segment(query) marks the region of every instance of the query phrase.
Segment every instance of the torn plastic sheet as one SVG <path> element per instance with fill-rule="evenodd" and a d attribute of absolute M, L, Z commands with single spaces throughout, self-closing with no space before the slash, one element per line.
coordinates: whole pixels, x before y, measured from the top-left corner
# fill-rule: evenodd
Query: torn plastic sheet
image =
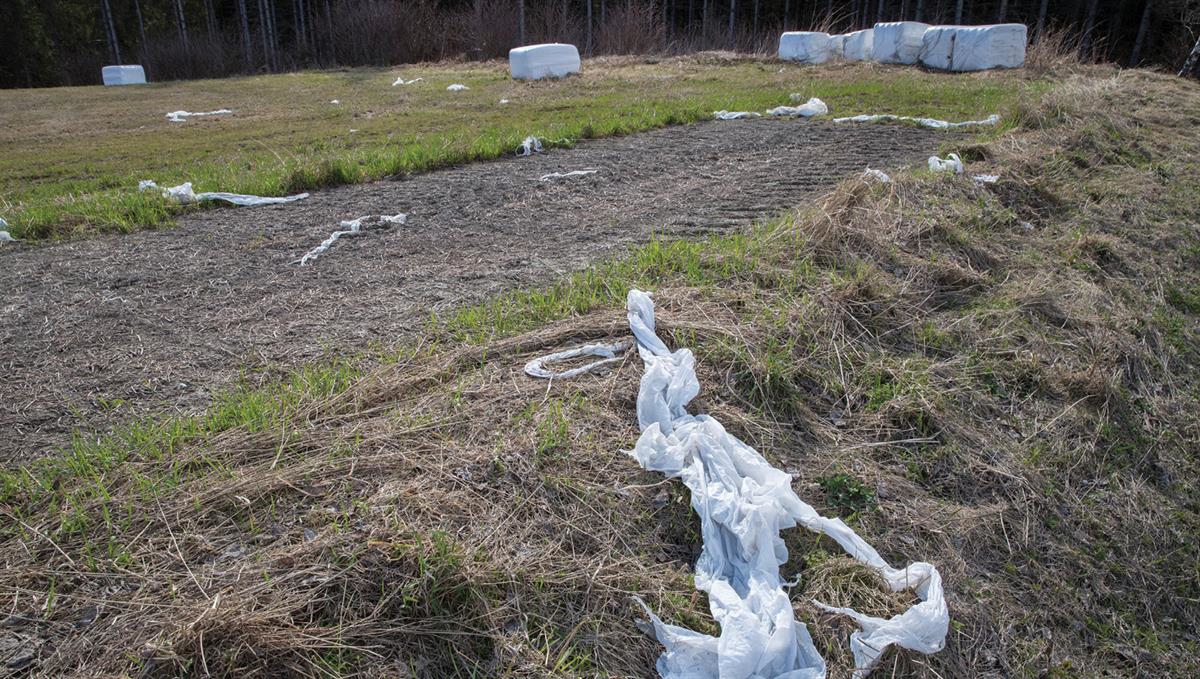
<path fill-rule="evenodd" d="M 455 83 L 448 86 L 447 89 L 449 91 L 465 91 L 471 89 L 467 86 L 462 84 Z"/>
<path fill-rule="evenodd" d="M 402 225 L 406 223 L 407 216 L 404 212 L 395 215 L 363 216 L 352 220 L 340 222 L 340 230 L 332 232 L 330 236 L 299 259 L 292 262 L 304 266 L 328 251 L 336 241 L 343 237 L 349 237 L 361 235 L 368 229 L 385 229 L 395 225 Z"/>
<path fill-rule="evenodd" d="M 973 126 L 991 126 L 1000 123 L 1000 115 L 993 114 L 982 120 L 977 120 L 957 122 L 949 122 L 936 119 L 883 114 L 869 115 L 864 114 L 850 117 L 834 118 L 834 123 L 853 122 L 863 123 L 872 122 L 886 122 L 903 121 L 912 122 L 918 125 L 932 129 L 952 129 Z"/>
<path fill-rule="evenodd" d="M 624 355 L 632 346 L 631 340 L 608 344 L 600 343 L 587 345 L 533 359 L 524 366 L 525 373 L 531 377 L 545 379 L 567 379 L 598 370 L 607 366 L 624 360 Z M 598 356 L 602 359 L 579 367 L 560 372 L 549 370 L 544 364 L 567 360 L 584 356 Z"/>
<path fill-rule="evenodd" d="M 721 120 L 732 120 L 752 118 L 759 118 L 762 114 L 757 112 L 743 111 L 730 111 L 722 110 L 713 112 L 714 118 Z"/>
<path fill-rule="evenodd" d="M 20 239 L 14 238 L 7 229 L 10 225 L 2 218 L 0 218 L 0 242 L 20 242 Z"/>
<path fill-rule="evenodd" d="M 891 178 L 887 174 L 880 170 L 867 167 L 863 173 L 863 178 L 873 178 L 882 183 L 891 183 Z"/>
<path fill-rule="evenodd" d="M 517 151 L 517 156 L 529 156 L 535 153 L 540 153 L 543 149 L 541 140 L 539 138 L 532 136 L 527 136 L 522 142 Z"/>
<path fill-rule="evenodd" d="M 575 170 L 564 173 L 555 172 L 542 175 L 538 180 L 544 182 L 554 179 L 566 178 L 580 176 L 585 176 L 595 174 L 599 171 L 591 168 L 586 170 Z"/>
<path fill-rule="evenodd" d="M 928 162 L 929 169 L 934 172 L 953 172 L 956 174 L 962 174 L 964 170 L 963 164 L 959 156 L 955 153 L 950 153 L 944 160 L 935 156 L 929 157 Z"/>
<path fill-rule="evenodd" d="M 973 181 L 979 184 L 991 184 L 996 183 L 999 179 L 999 175 L 978 174 L 971 177 Z"/>
<path fill-rule="evenodd" d="M 190 182 L 186 182 L 180 185 L 161 189 L 162 196 L 167 199 L 182 204 L 189 204 L 201 201 L 221 201 L 240 206 L 256 206 L 289 203 L 307 198 L 310 194 L 304 193 L 281 197 L 264 197 L 253 195 L 222 192 L 209 192 L 195 193 Z M 138 187 L 140 191 L 160 190 L 159 186 L 153 180 L 141 180 Z"/>
<path fill-rule="evenodd" d="M 818 98 L 814 97 L 807 100 L 804 104 L 795 107 L 787 106 L 781 106 L 768 110 L 767 114 L 773 116 L 798 116 L 809 117 L 819 115 L 824 115 L 828 113 L 828 108 L 826 104 Z"/>
<path fill-rule="evenodd" d="M 407 81 L 402 77 L 398 77 L 392 84 L 393 87 L 403 85 L 409 85 L 423 80 L 422 76 Z"/>
<path fill-rule="evenodd" d="M 799 525 L 832 538 L 852 557 L 878 572 L 893 591 L 912 589 L 921 601 L 892 619 L 873 618 L 848 609 L 817 606 L 851 617 L 863 628 L 850 638 L 858 678 L 867 675 L 891 644 L 927 654 L 942 650 L 950 619 L 938 570 L 928 563 L 914 563 L 896 570 L 840 519 L 823 517 L 794 493 L 790 475 L 771 466 L 759 453 L 727 432 L 713 417 L 690 414 L 685 407 L 699 392 L 694 356 L 687 347 L 671 352 L 655 331 L 653 302 L 647 293 L 631 289 L 627 301 L 629 323 L 645 365 L 636 405 L 641 434 L 631 455 L 645 468 L 679 479 L 690 489 L 692 506 L 701 519 L 702 551 L 695 565 L 695 587 L 708 593 L 711 613 L 721 627 L 719 638 L 665 623 L 648 610 L 655 637 L 666 647 L 656 666 L 664 679 L 747 679 L 752 678 L 823 679 L 826 666 L 803 622 L 797 621 L 779 569 L 788 556 L 779 531 Z"/>
<path fill-rule="evenodd" d="M 171 122 L 183 123 L 188 118 L 192 117 L 213 116 L 231 114 L 234 112 L 228 109 L 220 109 L 218 110 L 203 112 L 174 111 L 166 114 L 166 118 Z"/>

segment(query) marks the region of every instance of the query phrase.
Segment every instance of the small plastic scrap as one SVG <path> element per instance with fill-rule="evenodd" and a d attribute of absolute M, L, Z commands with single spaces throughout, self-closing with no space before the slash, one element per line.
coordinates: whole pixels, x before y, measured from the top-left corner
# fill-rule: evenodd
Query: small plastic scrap
<path fill-rule="evenodd" d="M 543 175 L 539 178 L 539 181 L 545 182 L 553 179 L 566 178 L 578 176 L 583 176 L 595 174 L 599 171 L 591 168 L 587 170 L 576 170 L 565 173 L 554 172 Z"/>
<path fill-rule="evenodd" d="M 541 141 L 539 138 L 532 136 L 528 136 L 523 141 L 517 151 L 517 156 L 529 156 L 533 154 L 542 152 L 543 148 Z"/>
<path fill-rule="evenodd" d="M 334 99 L 330 101 L 330 104 L 335 105 L 339 105 L 340 103 L 341 102 L 337 99 Z"/>
<path fill-rule="evenodd" d="M 467 85 L 459 84 L 455 83 L 448 86 L 447 89 L 449 91 L 463 91 L 471 89 Z"/>
<path fill-rule="evenodd" d="M 932 129 L 953 129 L 971 126 L 989 126 L 998 124 L 1001 117 L 997 114 L 993 114 L 982 120 L 955 122 L 949 122 L 937 119 L 902 116 L 887 114 L 868 115 L 864 114 L 850 117 L 835 118 L 834 123 L 853 122 L 888 122 L 901 121 L 912 122 L 920 126 Z"/>
<path fill-rule="evenodd" d="M 533 359 L 524 366 L 525 373 L 531 377 L 543 379 L 567 379 L 598 370 L 611 364 L 623 361 L 624 355 L 633 345 L 629 340 L 610 344 L 591 344 Z M 598 356 L 603 359 L 579 367 L 560 372 L 555 372 L 546 368 L 544 364 L 581 357 L 584 356 Z"/>
<path fill-rule="evenodd" d="M 392 86 L 409 85 L 423 80 L 422 76 L 407 81 L 402 77 L 398 77 L 392 84 Z"/>
<path fill-rule="evenodd" d="M 192 117 L 211 116 L 224 115 L 233 113 L 233 111 L 228 109 L 220 109 L 218 110 L 203 112 L 173 111 L 166 114 L 166 118 L 171 122 L 182 123 L 188 118 Z"/>
<path fill-rule="evenodd" d="M 979 184 L 992 184 L 997 182 L 1000 176 L 996 175 L 981 174 L 979 175 L 973 175 L 972 180 Z"/>
<path fill-rule="evenodd" d="M 759 118 L 762 114 L 757 112 L 741 111 L 730 111 L 722 110 L 713 112 L 714 117 L 719 120 L 732 120 L 752 118 Z"/>
<path fill-rule="evenodd" d="M 2 218 L 0 218 L 0 243 L 7 242 L 20 242 L 20 239 L 14 238 L 7 229 L 10 225 Z"/>
<path fill-rule="evenodd" d="M 828 108 L 826 104 L 818 98 L 814 97 L 807 100 L 804 104 L 795 107 L 785 106 L 780 106 L 767 111 L 768 115 L 775 116 L 796 116 L 809 117 L 819 115 L 824 115 L 828 113 Z"/>
<path fill-rule="evenodd" d="M 292 262 L 304 266 L 327 251 L 339 238 L 357 236 L 365 233 L 365 229 L 385 229 L 395 225 L 402 225 L 406 223 L 407 214 L 401 213 L 396 215 L 364 216 L 351 220 L 339 222 L 340 230 L 334 232 L 326 239 L 299 259 Z"/>
<path fill-rule="evenodd" d="M 501 99 L 498 103 L 502 105 L 510 103 L 508 99 Z"/>
<path fill-rule="evenodd" d="M 931 156 L 928 160 L 929 169 L 934 172 L 953 172 L 956 174 L 962 174 L 964 170 L 962 161 L 958 155 L 954 153 L 950 153 L 944 160 L 935 156 Z"/>
<path fill-rule="evenodd" d="M 308 193 L 304 193 L 283 197 L 264 197 L 252 195 L 221 192 L 209 192 L 195 193 L 190 182 L 186 182 L 177 186 L 160 189 L 156 182 L 149 180 L 140 180 L 138 187 L 139 191 L 161 191 L 162 197 L 180 204 L 189 204 L 201 201 L 223 201 L 239 206 L 256 206 L 289 203 L 310 197 Z"/>
<path fill-rule="evenodd" d="M 891 179 L 887 174 L 880 170 L 867 167 L 863 173 L 863 177 L 868 178 L 873 178 L 882 183 L 890 183 Z"/>

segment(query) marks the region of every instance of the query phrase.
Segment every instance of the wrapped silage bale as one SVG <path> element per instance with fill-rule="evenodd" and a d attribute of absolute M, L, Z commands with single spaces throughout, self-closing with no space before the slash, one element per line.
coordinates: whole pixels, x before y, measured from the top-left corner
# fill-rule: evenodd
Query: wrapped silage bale
<path fill-rule="evenodd" d="M 924 32 L 920 57 L 921 63 L 931 68 L 953 71 L 975 71 L 996 68 L 1017 68 L 1023 65 L 1027 40 L 1027 28 L 1023 23 L 974 26 L 935 26 Z"/>
<path fill-rule="evenodd" d="M 843 56 L 844 45 L 847 36 L 843 34 L 831 35 L 829 39 L 830 59 L 841 59 Z"/>
<path fill-rule="evenodd" d="M 144 70 L 141 65 L 111 65 L 102 67 L 102 81 L 105 86 L 109 86 L 139 84 L 145 84 L 146 80 Z"/>
<path fill-rule="evenodd" d="M 873 29 L 867 29 L 852 32 L 846 35 L 844 44 L 842 57 L 848 61 L 867 61 L 872 58 L 873 42 L 874 33 Z"/>
<path fill-rule="evenodd" d="M 524 46 L 511 49 L 509 54 L 510 72 L 513 79 L 536 79 L 561 77 L 580 71 L 581 62 L 578 50 L 575 45 L 557 43 Z"/>
<path fill-rule="evenodd" d="M 923 43 L 923 35 L 930 25 L 918 22 L 886 22 L 874 24 L 872 40 L 872 59 L 881 63 L 902 64 L 916 64 L 919 59 Z"/>
<path fill-rule="evenodd" d="M 779 51 L 779 59 L 814 64 L 825 63 L 830 57 L 830 34 L 823 32 L 785 32 L 780 36 Z"/>

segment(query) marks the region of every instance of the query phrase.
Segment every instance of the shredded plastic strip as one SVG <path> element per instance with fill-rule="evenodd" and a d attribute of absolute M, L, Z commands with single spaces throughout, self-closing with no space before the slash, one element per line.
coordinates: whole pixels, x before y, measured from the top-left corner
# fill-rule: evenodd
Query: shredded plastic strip
<path fill-rule="evenodd" d="M 1000 122 L 999 114 L 993 114 L 982 120 L 977 120 L 957 122 L 949 122 L 937 119 L 900 116 L 889 114 L 865 115 L 866 114 L 849 117 L 833 118 L 834 123 L 853 122 L 863 123 L 868 122 L 886 122 L 903 121 L 912 122 L 918 125 L 932 129 L 953 129 L 971 126 L 994 126 Z"/>
<path fill-rule="evenodd" d="M 891 183 L 891 178 L 887 174 L 880 170 L 867 167 L 864 171 L 862 176 L 865 178 L 872 178 L 882 183 Z"/>
<path fill-rule="evenodd" d="M 414 84 L 423 80 L 422 76 L 407 81 L 402 77 L 398 77 L 392 84 L 393 87 L 403 85 L 407 85 Z"/>
<path fill-rule="evenodd" d="M 540 177 L 539 181 L 545 182 L 554 179 L 566 178 L 596 174 L 599 170 L 591 169 L 587 169 L 585 170 L 575 170 L 564 173 L 556 172 L 545 174 Z"/>
<path fill-rule="evenodd" d="M 330 236 L 299 259 L 292 262 L 304 266 L 316 259 L 330 249 L 334 243 L 342 237 L 349 237 L 361 235 L 370 227 L 389 228 L 393 225 L 401 225 L 406 223 L 407 214 L 401 213 L 391 216 L 385 215 L 360 217 L 352 220 L 340 222 L 340 230 L 332 232 Z"/>
<path fill-rule="evenodd" d="M 762 116 L 761 113 L 749 111 L 733 111 L 722 110 L 713 112 L 714 118 L 721 120 L 734 120 L 752 118 L 758 118 Z"/>
<path fill-rule="evenodd" d="M 304 193 L 281 197 L 265 197 L 252 195 L 221 192 L 207 192 L 195 193 L 190 182 L 186 182 L 178 186 L 161 188 L 162 197 L 180 204 L 189 204 L 201 201 L 220 201 L 239 206 L 256 206 L 289 203 L 307 198 L 310 194 Z M 153 180 L 141 180 L 138 187 L 140 191 L 156 191 L 161 189 Z"/>
<path fill-rule="evenodd" d="M 465 91 L 471 89 L 467 86 L 462 84 L 455 83 L 448 86 L 447 89 L 449 91 Z"/>
<path fill-rule="evenodd" d="M 803 104 L 795 107 L 787 106 L 781 106 L 768 110 L 767 114 L 773 116 L 796 116 L 809 117 L 819 115 L 826 115 L 829 111 L 828 107 L 820 98 L 813 97 Z"/>
<path fill-rule="evenodd" d="M 182 123 L 188 118 L 192 117 L 211 116 L 224 115 L 233 113 L 233 111 L 228 109 L 221 109 L 217 110 L 205 112 L 174 111 L 166 114 L 166 118 L 171 122 Z"/>
<path fill-rule="evenodd" d="M 654 303 L 646 292 L 630 290 L 627 301 L 628 319 L 645 366 L 637 401 L 637 414 L 642 432 L 631 454 L 643 468 L 678 478 L 690 489 L 692 505 L 700 518 L 703 548 L 695 567 L 695 587 L 708 593 L 711 613 L 722 628 L 718 638 L 665 623 L 646 608 L 655 636 L 665 648 L 656 665 L 664 679 L 822 679 L 826 666 L 805 625 L 796 619 L 779 570 L 788 555 L 779 532 L 798 525 L 833 538 L 849 555 L 878 572 L 893 590 L 913 589 L 920 601 L 900 615 L 887 620 L 817 603 L 821 608 L 851 617 L 863 628 L 850 636 L 858 677 L 870 673 L 887 647 L 894 644 L 926 654 L 942 650 L 950 619 L 938 570 L 928 563 L 914 563 L 896 570 L 840 519 L 823 517 L 794 493 L 789 475 L 771 466 L 759 453 L 727 432 L 714 418 L 689 413 L 685 406 L 700 392 L 692 353 L 687 347 L 671 352 L 655 332 Z"/>
<path fill-rule="evenodd" d="M 540 139 L 534 136 L 527 136 L 522 142 L 517 151 L 517 156 L 529 156 L 535 153 L 539 153 L 543 151 L 542 143 Z"/>
<path fill-rule="evenodd" d="M 631 340 L 609 344 L 599 343 L 586 345 L 576 348 L 536 358 L 528 362 L 524 367 L 525 373 L 531 377 L 545 379 L 567 379 L 598 370 L 607 366 L 624 360 L 624 354 L 633 346 Z M 603 359 L 579 367 L 560 372 L 556 372 L 545 367 L 546 364 L 581 357 L 584 356 L 599 356 Z"/>
<path fill-rule="evenodd" d="M 929 157 L 928 162 L 929 169 L 934 172 L 952 172 L 956 174 L 962 174 L 964 170 L 963 164 L 959 156 L 955 153 L 951 153 L 944 159 L 934 156 Z"/>
<path fill-rule="evenodd" d="M 9 242 L 21 242 L 21 240 L 12 236 L 7 229 L 10 225 L 2 218 L 0 218 L 0 243 Z"/>

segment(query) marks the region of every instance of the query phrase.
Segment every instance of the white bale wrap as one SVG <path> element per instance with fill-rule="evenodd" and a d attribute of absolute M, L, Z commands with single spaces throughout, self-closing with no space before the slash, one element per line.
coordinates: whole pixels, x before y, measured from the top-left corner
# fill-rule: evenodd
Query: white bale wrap
<path fill-rule="evenodd" d="M 780 38 L 778 55 L 780 59 L 813 64 L 825 63 L 830 57 L 830 34 L 823 32 L 784 32 Z"/>
<path fill-rule="evenodd" d="M 141 65 L 111 65 L 102 67 L 102 78 L 104 86 L 109 86 L 139 84 L 146 84 L 146 80 L 144 70 Z"/>
<path fill-rule="evenodd" d="M 843 59 L 844 46 L 847 36 L 843 34 L 831 35 L 829 39 L 830 55 L 831 59 Z"/>
<path fill-rule="evenodd" d="M 1027 35 L 1027 28 L 1023 23 L 974 26 L 937 26 L 929 28 L 923 35 L 920 62 L 930 68 L 953 71 L 975 71 L 996 68 L 1018 68 L 1024 64 Z"/>
<path fill-rule="evenodd" d="M 874 29 L 866 29 L 852 32 L 846 35 L 844 44 L 842 58 L 848 61 L 867 61 L 872 58 Z"/>
<path fill-rule="evenodd" d="M 574 45 L 557 43 L 517 47 L 510 50 L 509 57 L 511 76 L 515 79 L 536 79 L 561 77 L 580 71 L 581 62 L 578 50 Z"/>
<path fill-rule="evenodd" d="M 917 22 L 887 22 L 874 24 L 872 40 L 872 59 L 880 63 L 899 64 L 916 64 L 919 59 L 923 43 L 923 35 L 930 25 Z"/>

